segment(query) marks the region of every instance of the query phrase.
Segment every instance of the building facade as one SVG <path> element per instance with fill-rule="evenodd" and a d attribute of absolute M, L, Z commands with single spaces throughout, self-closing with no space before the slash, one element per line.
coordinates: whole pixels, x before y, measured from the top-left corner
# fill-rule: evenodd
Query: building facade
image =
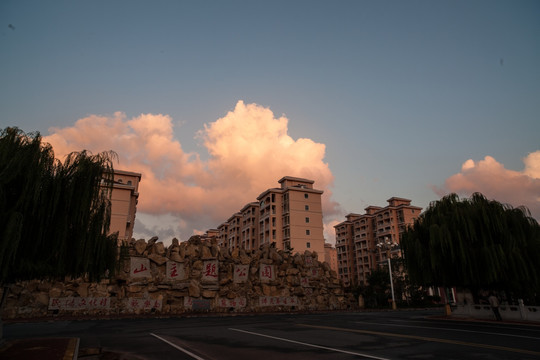
<path fill-rule="evenodd" d="M 372 270 L 385 263 L 387 259 L 401 257 L 401 250 L 400 246 L 401 236 L 408 226 L 413 224 L 415 219 L 419 216 L 422 208 L 411 205 L 411 200 L 397 197 L 389 198 L 387 207 L 369 206 L 365 209 L 365 214 L 347 214 L 346 220 L 334 226 L 336 235 L 336 246 L 339 276 L 345 283 L 353 285 L 365 285 Z"/>
<path fill-rule="evenodd" d="M 137 206 L 139 194 L 138 190 L 142 175 L 138 173 L 120 170 L 114 170 L 111 198 L 111 219 L 110 223 L 109 234 L 118 233 L 118 239 L 119 243 L 131 240 L 133 233 Z"/>
<path fill-rule="evenodd" d="M 233 249 L 238 247 L 248 250 L 259 248 L 263 244 L 275 244 L 276 248 L 293 252 L 316 251 L 322 257 L 324 253 L 324 244 L 321 197 L 324 191 L 313 188 L 314 180 L 286 176 L 278 181 L 281 187 L 266 189 L 257 198 L 257 202 L 251 202 L 247 204 L 237 213 L 231 216 L 228 220 L 217 227 L 219 234 L 217 238 L 220 245 Z"/>
<path fill-rule="evenodd" d="M 338 273 L 337 253 L 336 248 L 332 246 L 333 245 L 329 243 L 325 243 L 324 246 L 325 251 L 324 256 L 324 261 L 328 263 L 329 264 L 331 269 L 337 273 Z"/>

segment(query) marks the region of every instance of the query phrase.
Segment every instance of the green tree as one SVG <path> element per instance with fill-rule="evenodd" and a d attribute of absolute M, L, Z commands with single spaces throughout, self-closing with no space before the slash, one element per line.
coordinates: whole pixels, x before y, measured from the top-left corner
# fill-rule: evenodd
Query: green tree
<path fill-rule="evenodd" d="M 455 194 L 451 194 L 431 204 L 428 208 L 403 235 L 401 243 L 410 280 L 420 285 L 449 286 L 460 286 L 476 290 L 482 288 L 508 291 L 519 297 L 532 297 L 540 291 L 540 228 L 537 221 L 532 218 L 526 208 L 514 208 L 496 201 L 486 199 L 481 193 L 475 193 L 469 198 L 461 199 Z"/>
<path fill-rule="evenodd" d="M 368 284 L 369 285 L 361 287 L 359 292 L 364 296 L 365 306 L 368 308 L 387 307 L 390 303 L 388 301 L 390 297 L 390 286 L 388 268 L 385 269 L 373 269 L 367 278 Z"/>
<path fill-rule="evenodd" d="M 106 186 L 112 186 L 114 152 L 106 152 L 94 155 L 85 151 L 69 154 L 63 163 L 55 159 L 52 147 L 43 142 L 39 133 L 27 135 L 17 128 L 6 128 L 0 132 L 0 283 L 8 283 L 23 279 L 55 277 L 68 275 L 75 276 L 86 274 L 92 279 L 101 277 L 107 269 L 114 270 L 116 257 L 116 242 L 113 236 L 107 236 L 110 219 L 110 191 L 103 191 L 102 178 Z"/>

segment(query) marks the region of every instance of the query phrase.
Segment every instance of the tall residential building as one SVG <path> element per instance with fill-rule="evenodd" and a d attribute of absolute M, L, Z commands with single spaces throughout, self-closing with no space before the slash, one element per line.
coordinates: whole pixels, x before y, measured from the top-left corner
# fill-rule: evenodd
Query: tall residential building
<path fill-rule="evenodd" d="M 138 190 L 142 175 L 138 173 L 114 169 L 113 183 L 111 197 L 111 220 L 109 234 L 118 232 L 118 239 L 119 243 L 131 240 L 135 221 L 136 209 L 139 195 Z"/>
<path fill-rule="evenodd" d="M 242 217 L 240 213 L 235 213 L 227 220 L 228 228 L 228 232 L 227 241 L 228 247 L 233 249 L 239 247 L 240 247 L 240 239 L 241 219 Z"/>
<path fill-rule="evenodd" d="M 337 273 L 338 272 L 337 257 L 337 253 L 336 248 L 331 245 L 333 244 L 327 243 L 324 244 L 325 252 L 324 257 L 324 261 L 328 263 L 329 264 L 331 269 Z"/>
<path fill-rule="evenodd" d="M 324 245 L 321 196 L 324 191 L 313 188 L 314 180 L 286 176 L 278 181 L 281 187 L 267 189 L 257 197 L 257 202 L 248 203 L 237 213 L 232 216 L 217 228 L 220 232 L 217 243 L 232 249 L 239 247 L 249 250 L 255 249 L 264 244 L 275 243 L 276 249 L 289 249 L 294 252 L 315 251 L 322 257 L 324 256 Z"/>
<path fill-rule="evenodd" d="M 258 202 L 251 202 L 243 207 L 240 212 L 242 218 L 240 242 L 240 247 L 247 250 L 251 250 L 257 248 L 259 233 L 259 225 L 258 216 L 260 207 Z"/>
<path fill-rule="evenodd" d="M 365 210 L 365 214 L 348 214 L 345 221 L 334 226 L 336 234 L 336 247 L 338 259 L 338 273 L 343 281 L 350 284 L 367 284 L 367 279 L 373 269 L 386 262 L 389 257 L 395 258 L 401 256 L 400 242 L 402 233 L 406 230 L 407 226 L 412 225 L 423 209 L 411 205 L 411 200 L 397 197 L 393 197 L 387 200 L 388 204 L 385 208 L 374 206 L 368 206 Z"/>

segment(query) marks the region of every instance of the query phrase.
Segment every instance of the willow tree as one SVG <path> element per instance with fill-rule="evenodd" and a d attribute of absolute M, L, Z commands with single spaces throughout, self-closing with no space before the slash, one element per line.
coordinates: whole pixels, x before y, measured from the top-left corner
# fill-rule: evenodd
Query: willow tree
<path fill-rule="evenodd" d="M 85 151 L 69 154 L 63 163 L 55 158 L 52 146 L 43 142 L 39 133 L 27 135 L 17 128 L 6 128 L 0 132 L 0 283 L 7 283 L 22 279 L 51 278 L 68 275 L 75 276 L 86 274 L 92 279 L 101 277 L 108 269 L 114 270 L 116 250 L 115 238 L 107 236 L 110 222 L 110 191 L 106 191 L 107 184 L 112 184 L 114 152 L 106 152 L 94 155 Z"/>
<path fill-rule="evenodd" d="M 469 198 L 461 199 L 455 194 L 451 194 L 431 204 L 428 208 L 403 235 L 401 243 L 410 279 L 419 285 L 460 286 L 475 290 L 480 288 L 496 290 L 505 290 L 522 297 L 534 296 L 540 294 L 540 228 L 538 222 L 532 218 L 527 208 L 514 208 L 496 201 L 486 199 L 481 193 L 475 193 Z"/>

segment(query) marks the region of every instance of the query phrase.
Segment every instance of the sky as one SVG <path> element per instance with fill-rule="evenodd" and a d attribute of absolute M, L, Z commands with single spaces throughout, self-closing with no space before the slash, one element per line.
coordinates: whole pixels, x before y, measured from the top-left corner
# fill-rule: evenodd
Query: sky
<path fill-rule="evenodd" d="M 69 151 L 115 151 L 119 156 L 114 168 L 143 173 L 134 236 L 147 239 L 155 235 L 167 243 L 174 237 L 182 240 L 216 227 L 269 187 L 280 187 L 277 181 L 285 175 L 315 179 L 314 187 L 323 190 L 323 210 L 326 240 L 335 242 L 333 227 L 349 213 L 363 213 L 367 205 L 386 206 L 389 197 L 405 197 L 422 208 L 452 192 L 466 198 L 475 192 L 515 207 L 525 205 L 536 219 L 540 219 L 540 1 L 360 1 L 135 1 L 53 1 L 5 0 L 0 2 L 0 128 L 15 126 L 28 133 L 39 131 L 61 161 Z"/>

